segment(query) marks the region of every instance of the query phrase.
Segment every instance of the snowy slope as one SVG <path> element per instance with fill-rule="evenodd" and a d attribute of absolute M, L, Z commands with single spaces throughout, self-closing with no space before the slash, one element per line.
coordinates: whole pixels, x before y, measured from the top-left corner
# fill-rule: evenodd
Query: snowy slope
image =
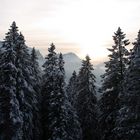
<path fill-rule="evenodd" d="M 68 54 L 64 54 L 63 56 L 65 63 L 64 68 L 65 66 L 66 77 L 66 81 L 68 81 L 72 74 L 74 70 L 78 73 L 79 69 L 81 66 L 81 60 L 76 54 L 72 53 L 66 53 Z"/>

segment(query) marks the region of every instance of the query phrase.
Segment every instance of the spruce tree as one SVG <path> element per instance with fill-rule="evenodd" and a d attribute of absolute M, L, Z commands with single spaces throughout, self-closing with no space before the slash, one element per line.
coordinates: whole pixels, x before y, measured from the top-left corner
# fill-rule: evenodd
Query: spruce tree
<path fill-rule="evenodd" d="M 44 66 L 44 70 L 43 81 L 44 84 L 42 90 L 42 94 L 43 104 L 42 108 L 43 114 L 42 120 L 43 128 L 43 140 L 69 140 L 73 140 L 75 139 L 80 140 L 80 138 L 79 134 L 74 134 L 79 131 L 75 131 L 74 133 L 74 129 L 73 127 L 69 127 L 71 126 L 70 123 L 74 125 L 78 128 L 77 123 L 74 119 L 74 115 L 68 102 L 67 101 L 65 90 L 64 91 L 65 82 L 64 77 L 65 79 L 64 62 L 62 54 L 59 55 L 59 58 L 55 51 L 55 45 L 53 44 L 52 43 L 50 47 L 48 50 L 49 52 L 46 58 L 46 61 L 43 66 Z"/>
<path fill-rule="evenodd" d="M 69 101 L 74 108 L 77 106 L 75 106 L 76 104 L 76 94 L 77 80 L 77 75 L 75 71 L 72 73 L 72 75 L 66 88 L 66 91 L 68 98 Z"/>
<path fill-rule="evenodd" d="M 35 48 L 33 48 L 31 52 L 31 61 L 32 65 L 31 65 L 33 70 L 34 82 L 33 80 L 34 84 L 34 88 L 35 92 L 34 99 L 35 99 L 33 105 L 34 103 L 33 116 L 33 122 L 34 126 L 33 131 L 33 140 L 40 140 L 42 135 L 41 117 L 41 100 L 42 102 L 41 97 L 42 99 L 41 94 L 41 83 L 42 77 L 41 79 L 42 74 L 41 76 L 41 71 L 39 67 L 38 59 Z"/>
<path fill-rule="evenodd" d="M 64 117 L 63 122 L 64 120 L 64 127 L 65 133 L 63 138 L 61 139 L 66 140 L 81 140 L 82 138 L 82 132 L 78 118 L 76 110 L 69 100 L 68 99 L 67 92 L 65 90 L 65 76 L 64 63 L 63 56 L 60 52 L 59 59 L 58 63 L 60 72 L 59 70 L 60 85 L 59 83 L 60 87 L 60 92 L 63 93 L 65 98 L 64 97 L 63 107 L 64 111 L 63 113 Z"/>
<path fill-rule="evenodd" d="M 15 49 L 16 51 L 16 60 L 15 64 L 17 68 L 18 71 L 17 76 L 17 83 L 16 87 L 17 89 L 16 93 L 19 101 L 20 103 L 20 109 L 23 113 L 23 129 L 22 127 L 23 133 L 23 140 L 29 140 L 33 139 L 33 131 L 34 127 L 33 120 L 33 111 L 35 106 L 34 101 L 35 103 L 35 98 L 34 81 L 33 83 L 34 79 L 33 70 L 31 61 L 31 57 L 28 51 L 28 49 L 25 43 L 24 36 L 20 33 Z"/>
<path fill-rule="evenodd" d="M 43 66 L 44 68 L 43 82 L 44 84 L 42 89 L 43 103 L 43 119 L 42 117 L 43 125 L 43 140 L 47 139 L 50 140 L 62 139 L 64 136 L 63 131 L 64 131 L 62 127 L 63 123 L 63 118 L 64 118 L 62 114 L 63 113 L 62 111 L 64 110 L 62 104 L 63 106 L 64 100 L 64 95 L 63 95 L 61 87 L 59 87 L 63 84 L 60 81 L 60 80 L 63 76 L 62 74 L 60 79 L 59 75 L 60 71 L 58 64 L 58 58 L 56 52 L 54 51 L 55 49 L 55 45 L 53 44 L 52 43 L 49 49 L 48 48 L 49 53 L 46 58 L 46 61 Z"/>
<path fill-rule="evenodd" d="M 68 100 L 66 100 L 65 103 L 65 111 L 66 113 L 65 118 L 65 122 L 66 126 L 65 124 L 65 129 L 67 133 L 67 135 L 65 135 L 65 140 L 82 140 L 82 131 L 81 126 L 79 121 L 79 117 L 78 117 L 76 109 L 74 108 Z"/>
<path fill-rule="evenodd" d="M 121 102 L 122 104 L 120 109 L 118 112 L 118 114 L 116 124 L 114 131 L 116 135 L 116 140 L 139 140 L 140 138 L 140 101 L 139 103 L 140 97 L 140 87 L 139 89 L 140 81 L 140 41 L 140 30 L 138 33 L 138 36 L 136 40 L 133 44 L 134 46 L 131 52 L 130 59 L 130 64 L 125 74 L 124 87 L 124 91 L 122 96 L 121 94 Z"/>
<path fill-rule="evenodd" d="M 1 125 L 0 138 L 2 140 L 8 140 L 12 139 L 17 140 L 23 140 L 40 139 L 39 136 L 35 138 L 33 133 L 35 128 L 35 124 L 33 122 L 35 114 L 34 114 L 38 109 L 37 102 L 38 98 L 36 97 L 37 95 L 37 91 L 35 87 L 36 81 L 35 83 L 36 78 L 34 69 L 31 61 L 31 57 L 28 51 L 28 49 L 25 43 L 24 36 L 20 33 L 19 35 L 18 31 L 18 27 L 17 27 L 15 22 L 13 22 L 9 31 L 6 35 L 5 40 L 1 49 L 0 68 L 0 77 L 1 75 L 0 84 L 0 114 L 1 112 L 0 119 L 0 127 Z"/>
<path fill-rule="evenodd" d="M 86 60 L 83 60 L 82 62 L 82 66 L 79 72 L 78 76 L 77 93 L 78 97 L 77 98 L 77 111 L 78 115 L 82 130 L 83 140 L 96 140 L 98 139 L 97 128 L 97 114 L 96 105 L 97 101 L 96 97 L 95 82 L 95 77 L 93 73 L 92 73 L 94 69 L 93 70 L 93 66 L 90 62 L 90 60 L 89 56 L 86 56 Z"/>
<path fill-rule="evenodd" d="M 38 110 L 38 106 L 37 102 L 38 102 L 37 92 L 39 93 L 36 89 L 37 83 L 35 73 L 36 73 L 31 61 L 31 56 L 28 51 L 28 49 L 25 43 L 24 36 L 20 33 L 19 35 L 18 31 L 18 27 L 17 27 L 15 22 L 13 22 L 9 31 L 6 35 L 0 54 L 0 88 L 0 128 L 0 139 L 3 140 L 23 140 L 40 139 L 39 135 L 37 133 L 37 128 L 34 123 L 36 118 L 32 117 L 37 115 L 36 111 Z M 35 135 L 34 137 L 34 130 L 36 134 Z M 38 122 L 38 120 L 35 121 Z"/>
<path fill-rule="evenodd" d="M 109 61 L 107 62 L 105 62 L 106 72 L 103 76 L 102 74 L 103 81 L 102 88 L 101 87 L 102 95 L 100 101 L 99 101 L 101 113 L 100 120 L 101 132 L 102 132 L 101 136 L 103 140 L 112 140 L 114 137 L 114 135 L 112 131 L 115 126 L 115 122 L 117 110 L 119 109 L 119 99 L 118 95 L 123 92 L 123 88 L 124 72 L 125 72 L 128 61 L 128 59 L 127 57 L 129 53 L 125 47 L 130 44 L 129 43 L 129 42 L 126 38 L 125 40 L 125 35 L 121 30 L 119 27 L 118 29 L 114 34 L 113 38 L 114 42 L 114 44 L 111 49 L 107 49 L 112 53 L 107 57 L 109 57 Z"/>
<path fill-rule="evenodd" d="M 15 65 L 16 57 L 16 53 L 15 48 L 17 41 L 18 36 L 19 36 L 17 27 L 15 23 L 16 22 L 13 22 L 9 31 L 6 35 L 5 40 L 3 43 L 2 48 L 0 62 L 0 106 L 0 139 L 3 140 L 8 140 L 12 139 L 17 140 L 21 140 L 22 138 L 22 132 L 23 118 L 23 114 L 20 109 L 19 105 L 20 103 L 17 97 L 16 90 L 17 83 L 16 79 L 17 77 L 18 71 Z"/>

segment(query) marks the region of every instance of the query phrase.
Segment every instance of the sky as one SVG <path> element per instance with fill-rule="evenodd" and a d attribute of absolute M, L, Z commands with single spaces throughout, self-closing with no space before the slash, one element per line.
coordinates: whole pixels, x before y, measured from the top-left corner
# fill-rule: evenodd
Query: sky
<path fill-rule="evenodd" d="M 88 54 L 92 60 L 97 61 L 102 61 L 107 58 L 108 53 L 107 48 L 109 48 L 113 45 L 112 36 L 119 26 L 126 35 L 126 38 L 130 39 L 130 42 L 133 42 L 137 35 L 137 33 L 140 28 L 140 0 L 0 0 L 0 40 L 4 40 L 5 34 L 13 21 L 16 21 L 18 27 L 25 37 L 26 43 L 28 46 L 38 48 L 43 55 L 47 55 L 47 50 L 49 46 L 52 42 L 56 45 L 56 50 L 63 53 L 72 52 L 76 53 L 80 58 L 84 58 Z"/>

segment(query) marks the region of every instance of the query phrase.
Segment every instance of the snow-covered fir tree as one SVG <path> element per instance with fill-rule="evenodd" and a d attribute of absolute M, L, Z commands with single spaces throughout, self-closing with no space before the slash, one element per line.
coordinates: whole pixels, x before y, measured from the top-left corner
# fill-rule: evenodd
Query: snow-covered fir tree
<path fill-rule="evenodd" d="M 33 118 L 33 122 L 34 126 L 33 131 L 33 140 L 40 140 L 42 135 L 42 131 L 41 118 L 41 100 L 42 102 L 41 95 L 41 82 L 42 78 L 41 69 L 39 67 L 38 59 L 35 48 L 33 48 L 31 52 L 31 61 L 33 70 L 34 82 L 33 80 L 34 84 L 34 90 L 36 91 L 34 97 L 35 95 L 35 99 L 33 105 L 34 103 Z"/>
<path fill-rule="evenodd" d="M 78 122 L 78 118 L 77 113 L 75 109 L 71 104 L 69 101 L 65 91 L 65 83 L 64 78 L 65 80 L 65 76 L 64 63 L 63 56 L 60 52 L 58 64 L 59 66 L 59 78 L 60 84 L 59 82 L 60 88 L 60 92 L 63 93 L 64 97 L 63 110 L 63 118 L 64 116 L 63 120 L 64 126 L 63 126 L 65 131 L 64 135 L 62 139 L 65 140 L 81 140 L 82 138 L 82 133 L 79 121 Z"/>
<path fill-rule="evenodd" d="M 66 126 L 65 129 L 67 133 L 66 137 L 64 138 L 67 140 L 67 139 L 70 140 L 82 140 L 82 131 L 81 127 L 77 113 L 76 109 L 74 108 L 68 100 L 66 100 L 65 103 L 65 108 L 66 112 L 65 110 L 66 114 L 65 121 Z"/>
<path fill-rule="evenodd" d="M 36 96 L 37 94 L 35 88 L 35 76 L 31 60 L 31 55 L 29 54 L 27 46 L 25 44 L 24 36 L 20 33 L 19 35 L 18 31 L 18 27 L 17 27 L 15 22 L 13 22 L 9 31 L 6 35 L 5 40 L 3 43 L 1 54 L 0 63 L 0 77 L 1 75 L 0 84 L 1 91 L 0 98 L 1 105 L 0 107 L 0 111 L 2 115 L 0 115 L 0 123 L 1 127 L 0 136 L 1 140 L 11 140 L 30 140 L 34 139 L 34 134 L 33 134 L 35 127 L 33 122 L 33 118 L 35 110 L 38 110 L 38 106 L 36 104 L 37 100 Z"/>
<path fill-rule="evenodd" d="M 107 62 L 105 62 L 106 71 L 104 75 L 102 75 L 103 80 L 102 89 L 101 87 L 102 95 L 100 101 L 99 101 L 101 113 L 100 122 L 101 129 L 102 135 L 101 133 L 102 140 L 112 140 L 114 137 L 112 131 L 115 126 L 116 113 L 119 108 L 119 100 L 118 96 L 123 90 L 123 88 L 122 83 L 124 78 L 124 74 L 128 61 L 128 57 L 127 59 L 128 54 L 129 54 L 127 49 L 125 48 L 128 44 L 129 46 L 129 42 L 126 38 L 125 40 L 125 34 L 121 31 L 120 26 L 116 32 L 115 32 L 113 37 L 114 43 L 114 44 L 111 49 L 107 49 L 109 50 L 111 54 L 107 57 L 109 57 L 109 61 Z"/>
<path fill-rule="evenodd" d="M 63 58 L 61 53 L 59 56 L 59 58 L 55 51 L 55 45 L 53 44 L 52 43 L 49 49 L 48 48 L 49 53 L 46 58 L 46 61 L 43 66 L 44 66 L 44 73 L 43 78 L 44 84 L 42 89 L 43 103 L 43 115 L 42 119 L 43 129 L 43 140 L 72 140 L 76 139 L 79 140 L 81 139 L 78 133 L 77 135 L 77 132 L 79 131 L 75 131 L 75 128 L 69 126 L 73 126 L 71 124 L 75 125 L 76 127 L 77 123 L 74 119 L 75 117 L 71 109 L 71 107 L 69 103 L 67 101 L 66 94 L 64 88 L 65 84 L 64 77 L 65 79 L 64 63 Z M 81 135 L 80 131 L 79 132 Z"/>
<path fill-rule="evenodd" d="M 122 96 L 121 94 L 121 101 L 122 105 L 121 108 L 118 113 L 116 124 L 116 126 L 114 130 L 116 135 L 116 139 L 114 140 L 139 140 L 140 138 L 140 98 L 140 32 L 139 30 L 138 35 L 136 41 L 132 44 L 134 44 L 134 47 L 131 52 L 130 59 L 130 64 L 127 70 L 125 75 L 124 86 L 124 92 Z"/>
<path fill-rule="evenodd" d="M 18 30 L 16 26 L 15 22 L 13 22 L 9 31 L 6 35 L 5 40 L 3 43 L 2 49 L 0 57 L 0 101 L 0 140 L 21 140 L 22 138 L 22 131 L 23 119 L 23 115 L 19 107 L 19 102 L 17 98 L 16 91 L 17 82 L 16 80 L 18 72 L 18 71 L 15 65 L 16 57 L 15 47 L 17 40 L 19 33 L 18 35 Z"/>
<path fill-rule="evenodd" d="M 77 106 L 77 111 L 82 130 L 83 140 L 98 140 L 98 138 L 97 125 L 98 125 L 96 104 L 97 100 L 96 98 L 95 81 L 95 77 L 93 73 L 92 73 L 94 69 L 93 70 L 93 65 L 91 64 L 89 56 L 86 56 L 86 60 L 83 60 L 82 62 L 82 66 L 80 70 L 78 75 L 77 92 L 78 97 L 77 98 L 77 103 L 76 108 Z"/>
<path fill-rule="evenodd" d="M 32 74 L 36 77 L 36 81 L 37 83 L 36 84 L 40 83 L 41 81 L 42 76 L 40 67 L 39 66 L 38 58 L 37 53 L 35 48 L 33 48 L 31 52 L 31 61 L 33 69 L 34 74 Z M 40 82 L 37 82 L 38 81 Z"/>
<path fill-rule="evenodd" d="M 66 88 L 66 91 L 68 98 L 69 101 L 74 108 L 77 106 L 75 106 L 76 102 L 76 96 L 77 98 L 76 94 L 77 80 L 77 75 L 75 71 L 72 73 L 72 75 Z"/>
<path fill-rule="evenodd" d="M 34 87 L 35 87 L 35 77 L 33 74 L 34 71 L 33 70 L 31 59 L 31 57 L 28 51 L 28 49 L 25 43 L 24 36 L 20 33 L 18 40 L 18 42 L 15 49 L 16 49 L 16 55 L 17 53 L 16 60 L 16 66 L 18 71 L 17 78 L 17 94 L 20 104 L 20 108 L 23 113 L 23 139 L 29 140 L 33 139 L 33 129 L 34 131 L 33 115 L 34 109 L 35 111 L 38 107 L 36 105 L 36 91 Z"/>
<path fill-rule="evenodd" d="M 47 49 L 49 53 L 45 59 L 46 59 L 46 61 L 43 66 L 44 68 L 43 82 L 42 95 L 42 110 L 43 115 L 42 119 L 43 131 L 43 140 L 49 140 L 58 139 L 54 136 L 53 132 L 56 131 L 60 131 L 57 129 L 58 125 L 57 127 L 58 120 L 56 120 L 60 118 L 57 118 L 59 114 L 59 108 L 57 108 L 57 107 L 59 100 L 57 96 L 59 96 L 58 94 L 57 87 L 58 89 L 57 85 L 58 81 L 57 82 L 58 72 L 58 60 L 55 50 L 54 52 L 55 48 L 54 44 L 51 44 L 51 47 Z M 59 134 L 58 137 L 60 137 Z M 57 99 L 58 101 L 56 101 Z M 54 122 L 54 126 L 53 124 Z"/>

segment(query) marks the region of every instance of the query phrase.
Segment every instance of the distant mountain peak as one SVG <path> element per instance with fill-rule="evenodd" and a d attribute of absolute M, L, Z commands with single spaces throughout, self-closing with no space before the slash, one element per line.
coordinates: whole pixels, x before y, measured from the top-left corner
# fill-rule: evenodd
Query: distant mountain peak
<path fill-rule="evenodd" d="M 63 56 L 68 55 L 78 57 L 75 53 L 71 52 L 69 52 L 62 55 L 65 55 Z"/>
<path fill-rule="evenodd" d="M 63 54 L 63 56 L 64 60 L 69 62 L 73 62 L 78 63 L 76 62 L 81 63 L 81 59 L 74 53 L 70 52 L 70 53 Z"/>

